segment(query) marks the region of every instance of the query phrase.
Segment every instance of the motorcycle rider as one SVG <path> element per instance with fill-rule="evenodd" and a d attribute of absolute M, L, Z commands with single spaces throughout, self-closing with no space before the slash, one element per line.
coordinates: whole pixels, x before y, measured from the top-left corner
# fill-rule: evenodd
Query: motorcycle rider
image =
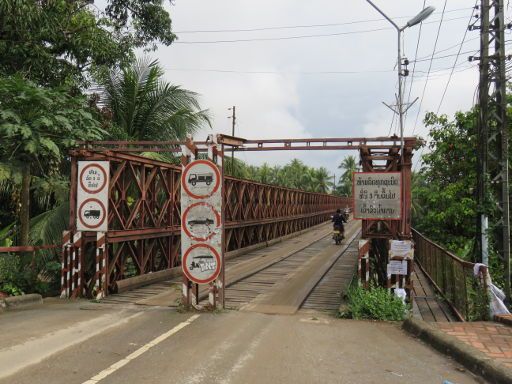
<path fill-rule="evenodd" d="M 342 236 L 344 236 L 344 227 L 343 223 L 346 223 L 347 221 L 344 215 L 342 214 L 340 209 L 337 209 L 336 213 L 332 216 L 333 228 L 335 230 L 339 230 Z"/>

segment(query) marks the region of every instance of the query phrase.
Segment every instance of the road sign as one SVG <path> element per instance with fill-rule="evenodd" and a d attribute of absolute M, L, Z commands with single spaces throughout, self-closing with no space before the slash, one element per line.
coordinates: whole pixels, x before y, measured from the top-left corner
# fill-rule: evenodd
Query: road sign
<path fill-rule="evenodd" d="M 182 266 L 184 274 L 188 279 L 198 284 L 204 284 L 212 282 L 216 279 L 222 267 L 221 257 L 222 253 L 222 191 L 221 174 L 217 165 L 210 160 L 194 160 L 183 168 L 181 181 L 182 185 L 181 196 L 181 226 Z"/>
<path fill-rule="evenodd" d="M 106 208 L 102 201 L 95 198 L 88 198 L 81 203 L 78 210 L 78 214 L 79 222 L 88 230 L 97 230 L 97 228 L 101 227 L 105 221 L 107 213 Z"/>
<path fill-rule="evenodd" d="M 219 253 L 210 245 L 202 243 L 197 244 L 193 245 L 185 252 L 182 259 L 183 271 L 188 278 L 188 279 L 198 284 L 206 284 L 215 280 L 218 276 L 221 270 L 221 259 Z"/>
<path fill-rule="evenodd" d="M 80 185 L 83 191 L 90 194 L 96 194 L 102 191 L 105 187 L 108 181 L 108 177 L 106 171 L 103 166 L 95 162 L 91 162 L 83 167 L 80 172 L 79 179 Z"/>
<path fill-rule="evenodd" d="M 77 231 L 87 231 L 104 232 L 108 230 L 108 214 L 109 170 L 109 161 L 78 161 L 78 168 L 77 199 Z"/>
<path fill-rule="evenodd" d="M 401 176 L 400 172 L 355 172 L 353 179 L 354 219 L 379 220 L 400 220 L 402 214 L 401 209 Z"/>
<path fill-rule="evenodd" d="M 211 239 L 221 228 L 221 215 L 213 206 L 205 202 L 197 202 L 188 206 L 183 214 L 183 228 L 187 236 L 198 241 L 205 241 Z"/>
<path fill-rule="evenodd" d="M 188 164 L 183 171 L 181 180 L 182 186 L 187 194 L 191 197 L 197 199 L 204 199 L 213 195 L 219 188 L 221 180 L 221 176 L 218 167 L 213 162 L 206 160 L 197 160 Z"/>

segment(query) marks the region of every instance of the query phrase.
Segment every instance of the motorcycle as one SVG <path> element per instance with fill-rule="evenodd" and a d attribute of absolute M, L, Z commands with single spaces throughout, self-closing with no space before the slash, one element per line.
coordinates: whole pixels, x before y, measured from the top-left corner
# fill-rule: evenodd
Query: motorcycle
<path fill-rule="evenodd" d="M 332 237 L 335 242 L 336 245 L 342 244 L 341 243 L 344 238 L 344 230 L 338 227 L 334 227 L 333 230 L 333 237 Z"/>

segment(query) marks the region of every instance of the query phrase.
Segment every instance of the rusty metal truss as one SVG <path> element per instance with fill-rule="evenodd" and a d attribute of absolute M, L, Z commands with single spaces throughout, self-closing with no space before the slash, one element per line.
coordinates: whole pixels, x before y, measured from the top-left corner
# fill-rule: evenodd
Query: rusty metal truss
<path fill-rule="evenodd" d="M 100 259 L 101 254 L 96 252 L 96 233 L 83 232 L 80 243 L 67 245 L 70 253 L 77 256 L 84 269 L 81 274 L 82 287 L 76 289 L 76 296 L 82 294 L 92 296 L 101 284 L 104 295 L 116 290 L 117 282 L 127 278 L 180 266 L 180 208 L 181 168 L 168 163 L 150 159 L 124 151 L 103 150 L 92 150 L 84 147 L 71 152 L 71 205 L 68 237 L 76 233 L 76 215 L 77 169 L 78 161 L 85 160 L 110 161 L 110 173 L 108 230 L 105 234 L 104 261 Z M 226 177 L 224 189 L 225 208 L 226 252 L 267 241 L 325 222 L 336 208 L 351 207 L 351 199 L 290 189 Z M 105 267 L 104 280 L 97 282 L 99 274 L 95 269 L 98 262 Z M 76 252 L 73 247 L 80 247 Z"/>
<path fill-rule="evenodd" d="M 218 135 L 217 143 L 232 146 L 234 151 L 244 152 L 261 151 L 294 150 L 360 150 L 363 148 L 379 151 L 386 153 L 391 148 L 397 153 L 399 153 L 400 147 L 400 140 L 399 136 L 367 138 L 363 137 L 333 138 L 270 139 L 258 140 L 250 140 L 235 138 L 225 135 Z M 107 151 L 128 153 L 133 152 L 162 152 L 181 153 L 181 145 L 185 145 L 186 141 L 89 141 L 80 143 L 81 148 L 97 151 Z M 202 152 L 207 151 L 206 142 L 196 141 L 194 143 L 199 151 Z M 403 141 L 416 143 L 417 139 L 413 137 L 407 137 Z"/>

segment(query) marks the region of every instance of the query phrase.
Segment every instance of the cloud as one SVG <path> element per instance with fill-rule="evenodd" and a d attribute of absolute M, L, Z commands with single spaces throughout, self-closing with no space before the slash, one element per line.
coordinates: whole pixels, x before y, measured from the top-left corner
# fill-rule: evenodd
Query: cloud
<path fill-rule="evenodd" d="M 279 37 L 334 33 L 389 28 L 389 24 L 364 1 L 335 2 L 328 0 L 309 1 L 297 0 L 261 0 L 257 3 L 246 0 L 223 0 L 207 2 L 203 0 L 176 0 L 170 10 L 174 29 L 179 35 L 178 44 L 161 48 L 154 54 L 165 67 L 168 80 L 201 94 L 201 104 L 213 114 L 213 128 L 214 132 L 231 133 L 228 107 L 237 105 L 237 135 L 249 138 L 338 137 L 388 135 L 392 114 L 381 102 L 392 102 L 396 90 L 396 31 L 389 29 L 363 33 L 316 38 L 219 44 L 182 44 L 188 41 L 195 41 Z M 331 173 L 338 172 L 337 165 L 349 153 L 320 151 L 316 152 L 287 152 L 239 154 L 240 158 L 256 164 L 282 164 L 296 157 L 311 165 L 327 167 Z M 450 0 L 437 45 L 437 51 L 452 47 L 442 53 L 449 55 L 455 53 L 465 31 L 471 10 L 467 0 Z M 450 71 L 438 71 L 451 67 L 455 58 L 451 56 L 432 61 L 431 70 L 436 74 L 429 80 L 421 109 L 419 122 L 414 134 L 426 134 L 420 120 L 426 110 L 436 110 Z M 475 82 L 474 71 L 455 73 L 441 111 L 450 114 L 471 105 Z M 423 0 L 406 0 L 392 1 L 376 0 L 377 5 L 401 24 L 421 9 Z M 343 23 L 357 20 L 374 20 L 346 25 L 305 28 L 273 29 L 249 32 L 197 33 L 182 33 L 191 30 L 247 29 L 264 27 Z M 418 57 L 429 57 L 432 53 L 439 23 L 423 24 Z M 411 97 L 421 96 L 426 79 L 420 78 L 429 70 L 429 59 L 417 63 Z M 419 26 L 404 32 L 404 55 L 413 60 L 418 40 Z M 412 134 L 418 104 L 410 110 L 405 135 Z M 429 0 L 427 4 L 436 6 L 438 14 L 431 16 L 430 21 L 439 21 L 444 0 Z M 478 48 L 478 41 L 469 41 L 478 35 L 469 31 L 464 49 Z M 245 72 L 274 72 L 259 75 Z M 204 71 L 214 69 L 228 72 Z M 324 72 L 355 72 L 351 73 L 328 73 Z"/>

